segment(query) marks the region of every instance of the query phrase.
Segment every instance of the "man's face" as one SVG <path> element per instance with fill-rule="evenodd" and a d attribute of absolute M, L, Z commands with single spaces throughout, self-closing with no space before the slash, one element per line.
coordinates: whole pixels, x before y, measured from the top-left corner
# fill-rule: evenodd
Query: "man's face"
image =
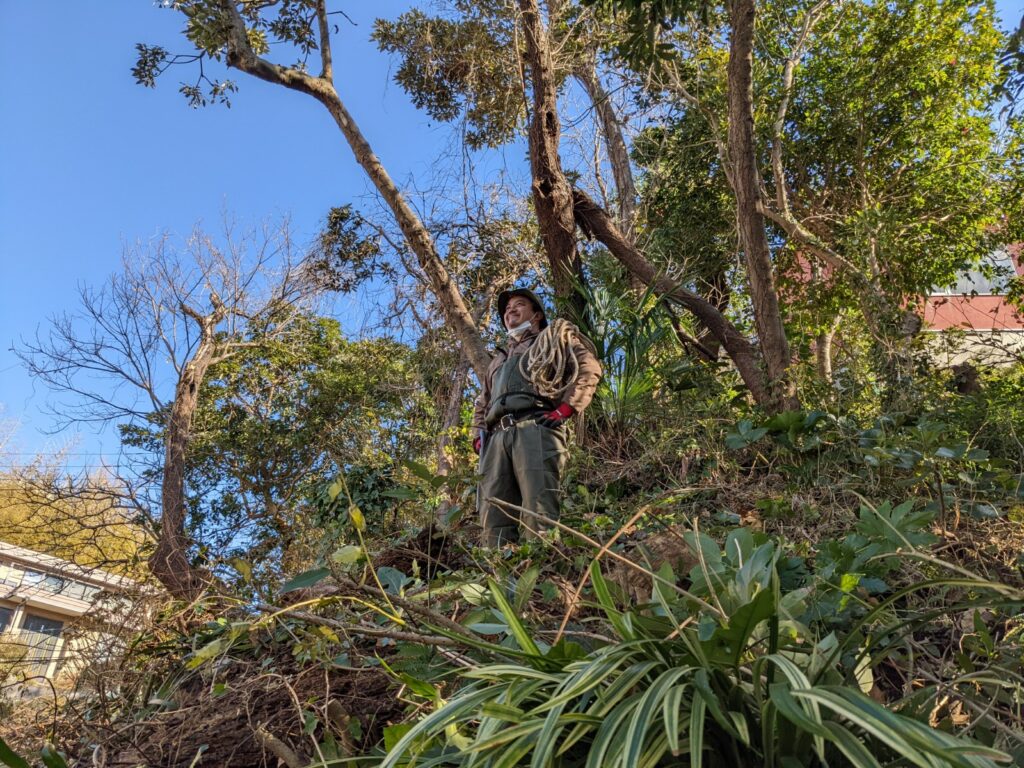
<path fill-rule="evenodd" d="M 539 314 L 535 309 L 529 299 L 521 296 L 514 296 L 508 301 L 503 318 L 506 328 L 513 328 L 525 322 L 533 320 L 533 325 L 538 325 Z M 537 314 L 537 318 L 532 317 Z"/>

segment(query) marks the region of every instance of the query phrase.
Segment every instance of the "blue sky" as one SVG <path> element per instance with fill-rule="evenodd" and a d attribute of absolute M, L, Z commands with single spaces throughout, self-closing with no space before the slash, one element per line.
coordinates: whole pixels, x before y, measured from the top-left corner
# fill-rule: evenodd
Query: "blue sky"
<path fill-rule="evenodd" d="M 179 81 L 193 77 L 193 71 L 170 71 L 154 91 L 135 85 L 130 74 L 137 42 L 161 44 L 173 52 L 185 50 L 180 40 L 181 17 L 147 0 L 48 0 L 0 0 L 0 265 L 0 421 L 15 422 L 19 429 L 0 465 L 72 443 L 69 468 L 96 463 L 99 452 L 115 448 L 110 434 L 44 434 L 53 424 L 43 410 L 51 395 L 33 384 L 9 350 L 21 338 L 30 337 L 53 314 L 76 307 L 78 286 L 99 283 L 118 267 L 124 243 L 150 239 L 165 231 L 186 235 L 198 221 L 215 227 L 224 211 L 245 222 L 290 215 L 300 239 L 309 239 L 329 207 L 349 202 L 368 204 L 369 187 L 326 111 L 307 97 L 240 76 L 232 108 L 189 109 L 177 91 Z M 336 80 L 343 98 L 393 176 L 402 184 L 427 177 L 435 160 L 449 146 L 450 132 L 415 110 L 390 76 L 391 61 L 367 41 L 374 16 L 393 17 L 410 4 L 409 0 L 378 0 L 344 4 L 357 27 L 342 22 L 334 45 Z M 997 4 L 1002 18 L 1015 26 L 1024 10 L 1022 0 L 1003 0 Z M 341 319 L 352 330 L 359 328 L 358 307 L 349 304 Z"/>
<path fill-rule="evenodd" d="M 111 439 L 89 433 L 46 436 L 52 420 L 43 411 L 51 394 L 32 383 L 9 348 L 45 324 L 48 316 L 76 307 L 78 286 L 99 283 L 118 267 L 125 242 L 146 241 L 165 231 L 185 235 L 200 221 L 215 229 L 224 211 L 244 222 L 289 215 L 300 240 L 309 240 L 329 207 L 352 201 L 368 205 L 369 187 L 326 111 L 307 97 L 235 74 L 240 88 L 231 106 L 191 110 L 177 91 L 180 81 L 194 77 L 193 69 L 167 72 L 154 91 L 135 85 L 130 73 L 137 43 L 162 44 L 171 51 L 187 50 L 180 40 L 181 16 L 144 0 L 105 0 L 98 2 L 0 0 L 3 17 L 0 48 L 0 255 L 4 277 L 0 286 L 0 419 L 19 423 L 12 451 L 21 455 L 51 451 L 73 440 L 71 464 L 93 462 L 97 451 L 113 448 Z M 386 165 L 400 183 L 424 176 L 450 136 L 447 127 L 432 126 L 390 79 L 389 60 L 367 41 L 374 16 L 393 17 L 410 4 L 405 0 L 345 4 L 356 26 L 341 22 L 334 53 L 338 89 Z M 361 317 L 348 317 L 348 326 L 358 329 Z"/>

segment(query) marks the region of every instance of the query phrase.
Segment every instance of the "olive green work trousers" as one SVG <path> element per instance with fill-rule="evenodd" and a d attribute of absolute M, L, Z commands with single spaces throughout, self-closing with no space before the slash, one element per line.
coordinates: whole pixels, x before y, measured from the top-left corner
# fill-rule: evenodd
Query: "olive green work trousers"
<path fill-rule="evenodd" d="M 521 529 L 527 537 L 539 535 L 551 525 L 516 510 L 503 509 L 489 500 L 494 499 L 533 511 L 555 521 L 560 517 L 561 476 L 567 459 L 567 428 L 563 425 L 553 428 L 542 427 L 532 419 L 516 423 L 513 427 L 492 432 L 485 443 L 480 459 L 480 480 L 478 488 L 478 506 L 483 533 L 482 544 L 490 548 L 519 540 Z"/>

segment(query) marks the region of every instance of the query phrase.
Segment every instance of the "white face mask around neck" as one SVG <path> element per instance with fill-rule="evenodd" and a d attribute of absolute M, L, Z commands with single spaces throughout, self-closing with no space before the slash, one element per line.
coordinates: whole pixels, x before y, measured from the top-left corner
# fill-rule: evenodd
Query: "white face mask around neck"
<path fill-rule="evenodd" d="M 529 320 L 515 327 L 507 329 L 509 336 L 514 340 L 518 340 L 530 330 L 532 322 Z"/>
<path fill-rule="evenodd" d="M 529 319 L 518 325 L 506 330 L 512 339 L 517 341 L 525 335 L 531 328 L 533 319 L 537 315 L 536 311 Z"/>

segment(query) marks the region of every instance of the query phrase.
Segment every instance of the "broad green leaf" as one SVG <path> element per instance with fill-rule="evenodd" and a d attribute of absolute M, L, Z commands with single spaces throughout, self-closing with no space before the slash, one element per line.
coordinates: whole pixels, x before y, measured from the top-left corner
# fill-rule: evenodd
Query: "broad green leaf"
<path fill-rule="evenodd" d="M 413 727 L 413 723 L 402 723 L 400 724 L 385 726 L 383 729 L 383 737 L 385 749 L 390 754 L 401 739 L 409 733 Z"/>
<path fill-rule="evenodd" d="M 418 499 L 420 494 L 416 490 L 403 486 L 398 487 L 383 491 L 381 495 L 386 497 L 406 501 Z"/>
<path fill-rule="evenodd" d="M 204 663 L 216 657 L 228 647 L 228 643 L 227 639 L 223 637 L 219 637 L 203 646 L 195 652 L 186 664 L 186 669 L 195 669 Z"/>
<path fill-rule="evenodd" d="M 769 589 L 763 589 L 749 602 L 743 605 L 730 616 L 728 627 L 717 629 L 716 636 L 727 641 L 732 651 L 732 665 L 738 665 L 756 627 L 775 613 L 775 604 L 773 592 Z"/>
<path fill-rule="evenodd" d="M 315 585 L 331 574 L 329 568 L 316 568 L 300 573 L 285 583 L 279 590 L 279 594 L 283 594 Z"/>
<path fill-rule="evenodd" d="M 406 460 L 403 463 L 414 475 L 429 483 L 433 483 L 437 475 L 425 465 L 413 460 Z"/>
<path fill-rule="evenodd" d="M 749 528 L 745 527 L 738 527 L 731 530 L 727 537 L 724 549 L 726 556 L 734 566 L 738 566 L 749 558 L 750 554 L 754 548 L 754 541 L 753 536 Z"/>
<path fill-rule="evenodd" d="M 399 676 L 401 680 L 411 692 L 420 697 L 435 702 L 440 698 L 437 688 L 430 683 L 419 679 L 403 672 Z"/>
<path fill-rule="evenodd" d="M 516 611 L 521 613 L 529 600 L 532 594 L 541 570 L 539 565 L 533 565 L 526 570 L 516 581 L 513 606 Z"/>
<path fill-rule="evenodd" d="M 466 624 L 467 628 L 479 634 L 492 636 L 506 633 L 509 629 L 508 625 L 503 623 L 489 622 L 477 622 L 470 624 Z"/>
<path fill-rule="evenodd" d="M 348 565 L 357 562 L 363 554 L 363 547 L 355 545 L 346 545 L 336 550 L 331 556 L 331 561 L 338 565 Z"/>
<path fill-rule="evenodd" d="M 40 756 L 44 764 L 49 768 L 68 768 L 65 757 L 51 745 L 47 744 L 40 750 Z"/>
<path fill-rule="evenodd" d="M 30 764 L 24 759 L 15 753 L 6 743 L 1 737 L 0 740 L 0 761 L 10 768 L 31 768 Z"/>
<path fill-rule="evenodd" d="M 487 593 L 487 588 L 478 584 L 466 584 L 459 587 L 460 592 L 465 600 L 472 605 L 481 605 L 485 602 Z"/>
<path fill-rule="evenodd" d="M 389 566 L 381 566 L 377 571 L 377 578 L 386 591 L 392 594 L 400 594 L 403 588 L 412 583 L 412 579 L 401 571 Z"/>

